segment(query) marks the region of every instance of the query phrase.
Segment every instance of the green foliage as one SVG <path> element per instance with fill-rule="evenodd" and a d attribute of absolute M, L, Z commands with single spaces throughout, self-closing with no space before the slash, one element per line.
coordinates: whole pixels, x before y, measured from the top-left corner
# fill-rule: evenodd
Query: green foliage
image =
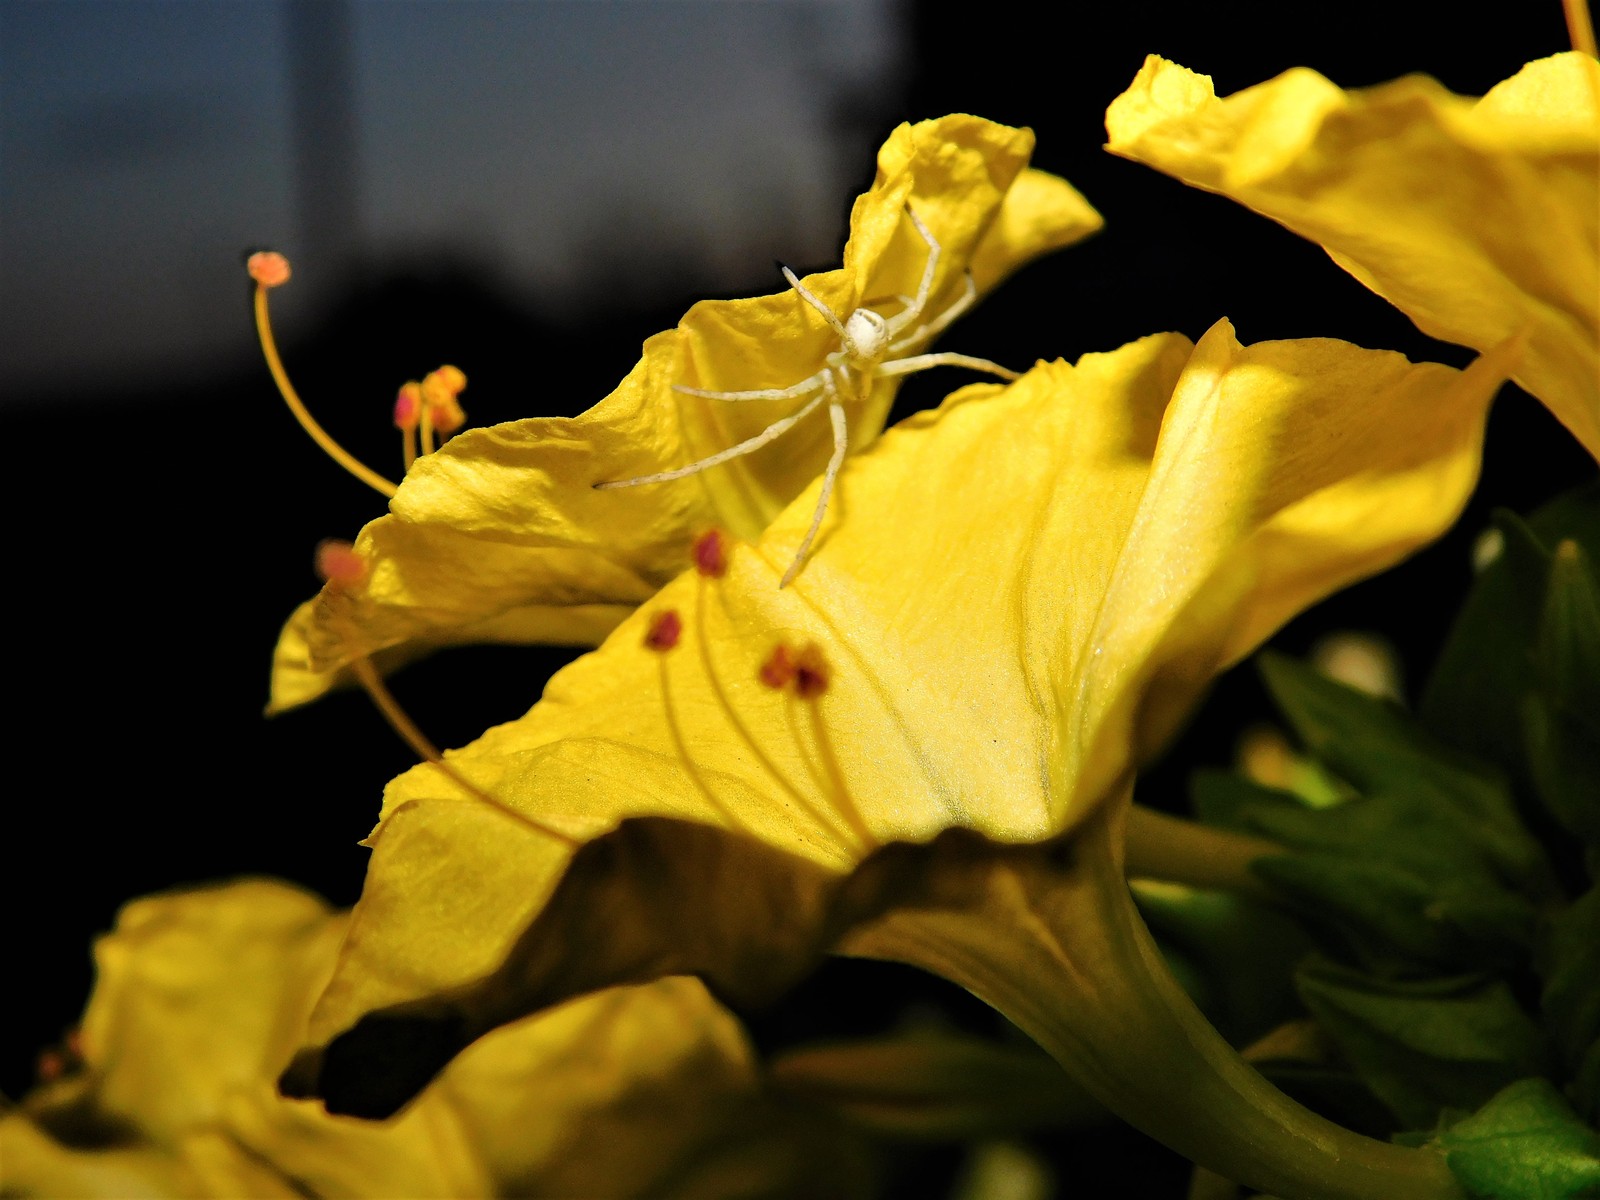
<path fill-rule="evenodd" d="M 1556 820 L 1565 828 L 1592 845 L 1600 842 L 1600 703 L 1600 594 L 1591 560 L 1574 539 L 1560 541 L 1550 557 L 1548 585 L 1532 654 L 1534 686 L 1524 699 L 1523 722 L 1529 769 L 1536 791 Z"/>
<path fill-rule="evenodd" d="M 1450 742 L 1498 764 L 1521 791 L 1538 798 L 1562 827 L 1588 842 L 1592 874 L 1600 845 L 1600 588 L 1594 567 L 1600 556 L 1600 484 L 1591 484 L 1553 502 L 1525 523 L 1506 511 L 1495 514 L 1500 553 L 1482 572 L 1458 618 L 1422 701 L 1423 724 Z"/>
<path fill-rule="evenodd" d="M 1447 851 L 1461 863 L 1473 860 L 1504 883 L 1534 897 L 1551 893 L 1549 870 L 1537 841 L 1523 829 L 1506 783 L 1494 772 L 1448 748 L 1393 704 L 1334 681 L 1307 666 L 1278 654 L 1263 654 L 1259 666 L 1271 694 L 1308 750 L 1367 797 L 1380 803 L 1370 822 L 1392 822 L 1400 833 L 1414 820 L 1422 823 L 1419 834 L 1447 837 L 1462 844 Z M 1400 847 L 1367 847 L 1399 853 Z M 1416 849 L 1416 853 L 1433 857 L 1434 851 Z"/>
<path fill-rule="evenodd" d="M 1430 1126 L 1444 1107 L 1479 1106 L 1511 1082 L 1548 1071 L 1548 1052 L 1542 1031 L 1518 1004 L 1504 981 L 1481 975 L 1406 981 L 1383 980 L 1321 959 L 1311 959 L 1297 972 L 1296 981 L 1306 1006 L 1379 1098 L 1410 1128 Z"/>
<path fill-rule="evenodd" d="M 1487 965 L 1513 966 L 1526 960 L 1537 918 L 1532 898 L 1505 880 L 1509 862 L 1527 885 L 1542 891 L 1549 886 L 1535 845 L 1509 818 L 1509 802 L 1496 785 L 1417 757 L 1408 787 L 1397 756 L 1383 784 L 1389 790 L 1320 809 L 1309 808 L 1297 797 L 1218 772 L 1197 774 L 1193 793 L 1201 818 L 1277 840 L 1297 853 L 1258 860 L 1253 868 L 1309 925 L 1330 953 L 1355 960 L 1378 974 L 1401 976 L 1430 971 L 1475 970 Z M 1403 733 L 1399 712 L 1319 677 L 1310 686 L 1337 690 L 1350 709 L 1370 704 Z M 1285 660 L 1274 667 L 1281 679 L 1304 670 Z M 1474 796 L 1474 805 L 1455 803 L 1462 794 Z"/>
<path fill-rule="evenodd" d="M 1200 818 L 1279 842 L 1285 853 L 1258 859 L 1251 867 L 1314 938 L 1320 952 L 1292 972 L 1299 997 L 1342 1062 L 1270 1064 L 1285 1086 L 1339 1100 L 1348 1118 L 1375 1133 L 1363 1091 L 1409 1130 L 1445 1129 L 1435 1139 L 1469 1195 L 1504 1200 L 1561 1200 L 1600 1193 L 1600 1031 L 1600 661 L 1600 483 L 1559 499 L 1526 522 L 1503 511 L 1495 516 L 1498 553 L 1479 575 L 1455 624 L 1416 716 L 1279 655 L 1263 654 L 1259 664 L 1270 693 L 1310 760 L 1299 769 L 1331 780 L 1331 804 L 1217 771 L 1197 774 L 1192 792 Z M 1426 1132 L 1399 1135 L 1419 1145 Z"/>
<path fill-rule="evenodd" d="M 1577 1110 L 1591 1122 L 1600 1117 L 1600 885 L 1548 921 L 1537 960 L 1544 985 L 1541 998 L 1542 1017 L 1571 1080 L 1567 1092 Z"/>
<path fill-rule="evenodd" d="M 1134 898 L 1179 980 L 1209 1019 L 1229 1040 L 1239 1044 L 1251 1042 L 1295 1013 L 1292 967 L 1309 950 L 1309 942 L 1294 921 L 1261 903 L 1221 891 L 1143 880 L 1133 883 Z"/>
<path fill-rule="evenodd" d="M 1600 1196 L 1600 1134 L 1585 1126 L 1546 1079 L 1527 1079 L 1508 1086 L 1474 1114 L 1449 1125 L 1436 1139 L 1458 1181 L 1475 1200 L 1572 1200 Z"/>

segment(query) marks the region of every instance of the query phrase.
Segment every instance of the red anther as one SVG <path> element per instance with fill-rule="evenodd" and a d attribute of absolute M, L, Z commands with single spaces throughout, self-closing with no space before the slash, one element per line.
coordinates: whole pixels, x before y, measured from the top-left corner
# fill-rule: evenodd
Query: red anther
<path fill-rule="evenodd" d="M 699 535 L 693 543 L 692 558 L 695 568 L 700 575 L 711 578 L 722 578 L 728 570 L 728 542 L 721 530 L 713 528 Z"/>
<path fill-rule="evenodd" d="M 676 647 L 682 635 L 682 619 L 676 610 L 668 609 L 656 613 L 652 620 L 644 640 L 646 648 L 658 652 L 666 652 Z"/>
<path fill-rule="evenodd" d="M 64 1045 L 68 1054 L 75 1059 L 82 1060 L 84 1055 L 84 1042 L 83 1033 L 81 1027 L 75 1027 L 66 1033 L 64 1039 Z"/>
<path fill-rule="evenodd" d="M 291 270 L 288 261 L 282 254 L 274 251 L 262 251 L 251 254 L 245 263 L 250 277 L 263 288 L 275 288 L 289 281 Z"/>
<path fill-rule="evenodd" d="M 409 432 L 415 429 L 420 421 L 422 398 L 420 386 L 415 382 L 408 382 L 398 389 L 394 406 L 394 425 L 403 432 Z"/>
<path fill-rule="evenodd" d="M 367 565 L 350 543 L 335 539 L 326 539 L 318 545 L 315 558 L 317 574 L 327 583 L 336 587 L 349 587 L 359 584 L 366 577 Z"/>
<path fill-rule="evenodd" d="M 795 677 L 797 666 L 794 654 L 786 644 L 780 642 L 762 664 L 758 672 L 758 679 L 765 685 L 775 690 L 783 690 Z"/>
<path fill-rule="evenodd" d="M 817 643 L 808 643 L 800 652 L 795 664 L 794 688 L 797 695 L 806 700 L 818 698 L 827 691 L 831 678 L 831 668 Z"/>
<path fill-rule="evenodd" d="M 61 1078 L 66 1072 L 67 1060 L 59 1050 L 47 1049 L 39 1053 L 36 1063 L 36 1076 L 41 1083 L 51 1083 Z"/>

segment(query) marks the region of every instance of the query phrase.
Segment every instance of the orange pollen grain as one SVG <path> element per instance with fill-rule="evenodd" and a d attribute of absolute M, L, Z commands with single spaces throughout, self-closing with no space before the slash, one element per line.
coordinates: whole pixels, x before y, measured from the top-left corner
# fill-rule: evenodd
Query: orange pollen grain
<path fill-rule="evenodd" d="M 430 378 L 437 379 L 440 384 L 453 395 L 459 394 L 467 385 L 467 379 L 463 372 L 454 366 L 446 364 L 430 374 Z"/>
<path fill-rule="evenodd" d="M 726 574 L 728 567 L 728 545 L 726 536 L 718 529 L 712 528 L 695 539 L 692 550 L 692 559 L 696 570 L 701 576 L 719 579 Z"/>
<path fill-rule="evenodd" d="M 671 650 L 677 646 L 681 638 L 683 626 L 681 616 L 676 610 L 668 609 L 654 615 L 644 640 L 644 644 L 647 649 L 658 652 L 665 652 Z"/>
<path fill-rule="evenodd" d="M 288 261 L 282 254 L 274 251 L 261 251 L 250 255 L 246 264 L 249 275 L 259 285 L 266 288 L 275 288 L 289 281 L 291 270 Z"/>
<path fill-rule="evenodd" d="M 359 584 L 366 576 L 367 564 L 350 543 L 335 539 L 326 539 L 317 546 L 315 559 L 317 574 L 327 583 L 336 587 L 347 587 Z"/>
<path fill-rule="evenodd" d="M 428 374 L 420 384 L 420 395 L 428 410 L 429 420 L 438 432 L 451 434 L 465 424 L 466 416 L 458 400 L 459 393 L 466 387 L 466 377 L 459 369 L 446 364 Z"/>
<path fill-rule="evenodd" d="M 795 664 L 794 688 L 797 695 L 806 700 L 818 698 L 827 691 L 831 678 L 831 668 L 819 646 L 810 642 L 801 651 Z"/>

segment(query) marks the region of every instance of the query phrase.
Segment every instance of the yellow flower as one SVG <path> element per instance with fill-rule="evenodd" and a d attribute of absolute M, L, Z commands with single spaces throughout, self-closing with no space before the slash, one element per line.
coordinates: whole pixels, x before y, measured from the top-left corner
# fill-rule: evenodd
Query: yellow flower
<path fill-rule="evenodd" d="M 761 298 L 697 303 L 675 329 L 650 338 L 638 365 L 609 397 L 575 419 L 533 419 L 464 432 L 411 467 L 386 514 L 368 525 L 354 545 L 372 567 L 363 586 L 321 595 L 291 616 L 274 657 L 271 711 L 316 699 L 356 657 L 375 655 L 381 669 L 444 644 L 491 641 L 592 645 L 678 571 L 692 536 L 712 525 L 753 538 L 826 466 L 833 446 L 828 419 L 816 412 L 770 447 L 687 478 L 641 487 L 595 491 L 595 486 L 682 467 L 750 437 L 797 406 L 768 401 L 728 402 L 685 394 L 676 387 L 721 390 L 785 387 L 815 375 L 840 340 L 821 315 L 791 290 Z M 892 316 L 917 291 L 930 249 L 906 214 L 922 222 L 941 248 L 926 314 L 948 310 L 966 291 L 968 273 L 980 294 L 1031 259 L 1088 235 L 1101 224 L 1096 212 L 1064 181 L 1027 167 L 1033 134 L 968 116 L 953 116 L 897 128 L 879 152 L 877 179 L 855 203 L 842 268 L 806 277 L 803 286 L 841 316 L 875 304 Z M 848 408 L 850 446 L 862 449 L 879 433 L 892 401 L 897 379 L 884 377 Z M 539 365 L 529 363 L 529 386 L 539 386 Z"/>
<path fill-rule="evenodd" d="M 97 946 L 98 983 L 83 1020 L 78 1068 L 0 1117 L 0 1169 L 6 1196 L 262 1196 L 718 1195 L 727 1179 L 808 1193 L 801 1178 L 828 1189 L 836 1182 L 802 1160 L 802 1137 L 774 1138 L 759 1096 L 755 1064 L 740 1027 L 694 980 L 672 979 L 593 995 L 497 1031 L 461 1055 L 403 1115 L 381 1124 L 331 1116 L 318 1104 L 279 1097 L 272 1081 L 296 1043 L 314 998 L 332 970 L 348 917 L 285 883 L 251 880 L 135 901 Z M 751 1137 L 766 1138 L 760 1155 L 736 1154 Z"/>
<path fill-rule="evenodd" d="M 354 1111 L 387 1112 L 425 1081 L 455 1046 L 508 1019 L 588 988 L 676 973 L 701 974 L 720 995 L 752 1002 L 780 990 L 828 949 L 908 961 L 946 974 L 1010 1014 L 1113 1108 L 1236 1178 L 1273 1189 L 1322 1170 L 1343 1178 L 1361 1158 L 1337 1129 L 1283 1134 L 1284 1108 L 1262 1101 L 1259 1120 L 1224 1100 L 1262 1084 L 1245 1069 L 1197 1061 L 1196 1044 L 1224 1064 L 1229 1053 L 1166 981 L 1123 887 L 1121 838 L 1134 773 L 1168 738 L 1213 677 L 1318 598 L 1399 558 L 1450 523 L 1475 481 L 1486 405 L 1516 355 L 1508 345 L 1463 372 L 1323 340 L 1240 345 L 1223 321 L 1196 344 L 1170 333 L 1077 362 L 1041 364 L 1009 388 L 977 384 L 905 423 L 847 465 L 816 556 L 791 589 L 777 584 L 810 522 L 816 484 L 753 543 L 698 547 L 689 570 L 557 677 L 531 712 L 445 758 L 473 792 L 427 764 L 390 784 L 349 939 L 287 1086 L 343 1094 Z M 402 1030 L 438 1029 L 437 1057 L 406 1051 Z M 1282 1150 L 1265 1171 L 1262 1144 Z"/>
<path fill-rule="evenodd" d="M 1209 78 L 1153 56 L 1106 114 L 1109 150 L 1233 199 L 1321 244 L 1341 267 L 1404 311 L 1426 334 L 1482 351 L 1523 330 L 1529 342 L 1515 381 L 1544 402 L 1590 452 L 1600 458 L 1600 62 L 1570 51 L 1531 63 L 1478 100 L 1452 94 L 1427 77 L 1413 76 L 1379 87 L 1346 93 L 1311 70 L 1300 69 L 1219 100 Z"/>

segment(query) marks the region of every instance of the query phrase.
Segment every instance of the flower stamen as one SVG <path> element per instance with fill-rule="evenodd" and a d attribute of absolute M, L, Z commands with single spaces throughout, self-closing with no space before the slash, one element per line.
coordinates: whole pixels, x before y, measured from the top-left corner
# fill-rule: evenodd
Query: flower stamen
<path fill-rule="evenodd" d="M 402 435 L 402 452 L 404 471 L 409 471 L 417 455 L 417 432 L 421 419 L 423 406 L 420 385 L 412 380 L 401 386 L 397 393 L 394 409 L 394 424 Z"/>
<path fill-rule="evenodd" d="M 693 543 L 691 557 L 698 574 L 705 578 L 720 579 L 726 574 L 728 567 L 728 546 L 726 537 L 721 530 L 713 528 L 701 534 Z"/>
<path fill-rule="evenodd" d="M 683 627 L 681 615 L 674 609 L 663 609 L 653 616 L 644 640 L 645 647 L 658 653 L 659 685 L 668 731 L 684 773 L 709 806 L 721 817 L 728 827 L 748 833 L 749 829 L 717 796 L 692 756 L 673 702 L 668 662 L 669 652 L 677 647 L 681 639 Z"/>
<path fill-rule="evenodd" d="M 393 497 L 398 486 L 362 463 L 335 441 L 312 416 L 288 379 L 271 330 L 267 298 L 268 291 L 287 282 L 290 276 L 290 267 L 283 255 L 271 251 L 253 253 L 247 261 L 247 271 L 255 282 L 254 311 L 257 332 L 265 361 L 282 398 L 299 424 L 325 453 L 348 472 L 386 497 Z"/>
<path fill-rule="evenodd" d="M 1563 0 L 1563 8 L 1572 49 L 1593 57 L 1597 57 L 1597 43 L 1592 19 L 1587 0 Z"/>
<path fill-rule="evenodd" d="M 840 829 L 780 768 L 739 714 L 739 710 L 729 697 L 711 654 L 711 640 L 707 633 L 705 616 L 708 603 L 708 579 L 720 578 L 727 568 L 727 538 L 719 531 L 712 529 L 695 541 L 694 555 L 701 578 L 695 617 L 696 644 L 704 677 L 720 709 L 737 737 L 778 788 L 833 840 L 840 836 Z"/>
<path fill-rule="evenodd" d="M 575 846 L 575 839 L 504 804 L 463 776 L 441 753 L 399 703 L 368 656 L 362 655 L 348 663 L 351 673 L 388 724 L 418 757 L 436 768 L 465 792 L 477 799 L 509 813 L 540 833 Z M 368 565 L 350 543 L 329 539 L 319 544 L 316 554 L 317 571 L 334 595 L 342 595 L 361 584 L 367 577 Z"/>
<path fill-rule="evenodd" d="M 822 714 L 819 702 L 831 683 L 832 670 L 820 646 L 812 641 L 797 651 L 780 641 L 757 670 L 757 677 L 765 686 L 783 693 L 790 704 L 796 699 L 804 704 L 808 713 L 811 738 L 821 765 L 819 770 L 806 750 L 791 707 L 789 715 L 791 726 L 816 783 L 830 798 L 831 806 L 862 845 L 874 847 L 881 844 L 863 818 L 854 800 Z"/>

